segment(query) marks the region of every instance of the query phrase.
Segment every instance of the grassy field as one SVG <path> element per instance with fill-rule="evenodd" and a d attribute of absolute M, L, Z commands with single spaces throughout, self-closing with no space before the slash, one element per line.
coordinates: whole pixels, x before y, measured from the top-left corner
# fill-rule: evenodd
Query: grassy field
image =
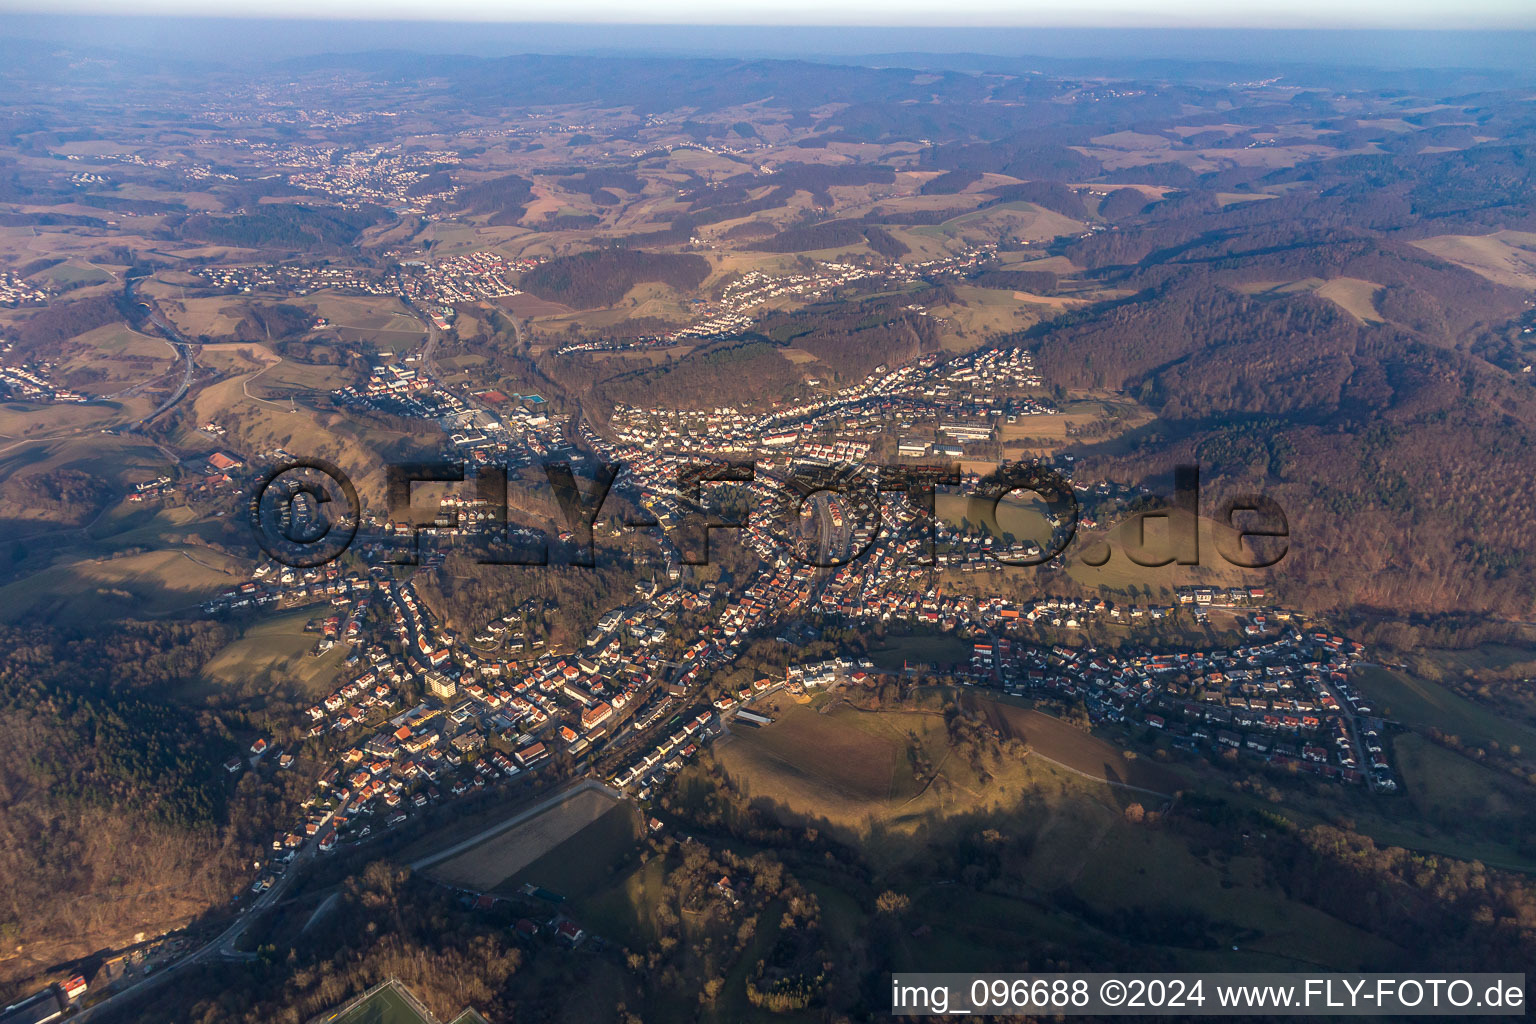
<path fill-rule="evenodd" d="M 122 486 L 131 481 L 153 477 L 154 471 L 165 467 L 164 457 L 149 445 L 132 438 L 103 436 L 86 430 L 65 432 L 55 440 L 0 441 L 0 519 L 45 522 L 59 518 L 47 509 L 26 499 L 22 490 L 15 485 L 24 479 L 65 469 L 83 473 L 105 484 Z M 57 559 L 62 553 L 56 550 L 30 552 L 37 558 Z M 32 531 L 24 528 L 21 532 L 2 539 L 13 541 L 33 536 Z M 0 407 L 1 418 L 6 407 Z"/>
<path fill-rule="evenodd" d="M 233 337 L 245 314 L 246 300 L 231 296 L 216 296 L 200 298 L 183 298 L 178 288 L 152 281 L 143 286 L 143 291 L 155 297 L 164 313 L 182 334 L 193 340 L 202 337 L 217 339 Z"/>
<path fill-rule="evenodd" d="M 1497 283 L 1521 289 L 1536 289 L 1536 232 L 1501 231 L 1486 235 L 1444 235 L 1427 238 L 1410 243 L 1439 258 L 1471 270 Z"/>
<path fill-rule="evenodd" d="M 907 228 L 900 232 L 902 237 L 924 238 L 968 243 L 994 241 L 1006 233 L 1025 241 L 1049 241 L 1059 236 L 1080 234 L 1084 227 L 1082 222 L 1022 201 L 1001 204 L 965 213 L 936 225 Z"/>
<path fill-rule="evenodd" d="M 1029 492 L 1019 492 L 1007 495 L 996 505 L 995 514 L 989 502 L 958 494 L 939 494 L 935 496 L 935 512 L 938 517 L 956 526 L 968 521 L 972 526 L 983 526 L 994 536 L 1000 538 L 1007 532 L 1019 539 L 1029 539 L 1044 546 L 1049 540 L 1053 529 L 1042 513 L 1046 508 L 1045 502 Z"/>
<path fill-rule="evenodd" d="M 722 761 L 737 760 L 736 745 L 748 750 L 739 757 L 782 777 L 786 785 L 826 792 L 832 800 L 855 804 L 883 804 L 914 793 L 910 773 L 904 770 L 899 734 L 878 727 L 878 722 L 854 721 L 866 717 L 852 710 L 821 714 L 808 705 L 790 705 L 776 724 L 755 730 L 744 727 L 735 730 L 736 736 L 722 748 Z M 908 727 L 929 732 L 929 723 L 921 716 L 909 716 L 918 719 Z"/>
<path fill-rule="evenodd" d="M 1536 676 L 1536 651 L 1528 647 L 1492 643 L 1466 649 L 1426 650 L 1411 652 L 1405 657 L 1412 674 L 1432 682 L 1448 681 L 1453 678 L 1474 682 L 1502 679 L 1523 679 Z"/>
<path fill-rule="evenodd" d="M 971 341 L 978 343 L 987 336 L 1023 330 L 1066 309 L 1070 300 L 1061 300 L 1005 290 L 984 288 L 968 285 L 954 285 L 954 291 L 962 303 L 936 307 L 935 312 L 948 318 L 954 326 L 975 337 Z"/>
<path fill-rule="evenodd" d="M 1506 748 L 1518 747 L 1525 751 L 1536 751 L 1536 730 L 1523 723 L 1500 716 L 1440 686 L 1404 673 L 1372 666 L 1364 669 L 1360 677 L 1360 689 L 1376 702 L 1374 708 L 1377 714 L 1416 729 L 1439 728 L 1442 732 L 1459 737 L 1463 743 L 1482 746 L 1494 741 Z"/>
<path fill-rule="evenodd" d="M 403 994 L 393 984 L 380 989 L 342 1014 L 321 1019 L 334 1024 L 427 1024 L 427 1019 L 419 1014 Z"/>
<path fill-rule="evenodd" d="M 1239 290 L 1255 296 L 1272 296 L 1308 292 L 1329 300 L 1362 323 L 1385 323 L 1375 306 L 1375 298 L 1382 288 L 1381 284 L 1357 278 L 1341 277 L 1326 279 L 1310 277 L 1294 281 L 1258 282 L 1240 286 Z"/>
<path fill-rule="evenodd" d="M 463 886 L 480 891 L 490 891 L 505 883 L 557 846 L 595 822 L 615 806 L 614 798 L 598 790 L 586 789 L 529 820 L 509 829 L 462 853 L 429 869 L 433 876 L 448 884 Z"/>
<path fill-rule="evenodd" d="M 151 381 L 172 370 L 176 362 L 174 349 L 163 340 L 138 333 L 123 324 L 110 324 L 77 336 L 71 346 L 73 352 L 63 364 L 63 380 L 74 383 L 78 391 L 91 396 L 112 395 L 131 387 Z"/>
<path fill-rule="evenodd" d="M 588 889 L 573 892 L 575 906 L 584 922 L 596 933 L 633 948 L 639 948 L 654 941 L 659 933 L 654 915 L 665 882 L 666 864 L 662 858 L 652 858 L 643 863 L 633 863 L 619 875 L 593 881 Z"/>
<path fill-rule="evenodd" d="M 1144 758 L 1128 758 L 1123 750 L 1050 715 L 1008 702 L 990 700 L 966 694 L 975 699 L 999 729 L 1028 743 L 1032 751 L 1068 768 L 1102 781 L 1146 788 L 1170 796 L 1181 785 L 1178 777 Z"/>
<path fill-rule="evenodd" d="M 1316 290 L 1316 294 L 1333 302 L 1363 323 L 1385 323 L 1378 312 L 1375 303 L 1376 295 L 1382 290 L 1382 286 L 1373 282 L 1349 277 L 1341 277 L 1328 280 Z"/>
<path fill-rule="evenodd" d="M 940 771 L 953 780 L 950 805 L 939 811 L 913 800 L 902 806 L 865 798 L 862 820 L 838 819 L 841 789 L 851 785 L 857 758 L 912 738 L 938 742 L 933 730 L 913 725 L 919 714 L 840 711 L 826 716 L 800 707 L 755 734 L 740 730 L 716 755 L 749 798 L 799 810 L 797 821 L 821 814 L 819 825 L 846 835 L 878 870 L 909 872 L 936 845 L 972 841 L 984 827 L 1004 858 L 997 882 L 981 889 L 936 878 L 901 886 L 912 897 L 893 962 L 898 970 L 1008 969 L 1022 954 L 1131 956 L 1143 961 L 1155 950 L 1202 969 L 1290 970 L 1329 963 L 1359 969 L 1390 964 L 1401 952 L 1392 944 L 1355 929 L 1319 909 L 1293 902 L 1268 876 L 1258 850 L 1233 856 L 1205 849 L 1179 833 L 1129 821 L 1124 810 L 1133 802 L 1155 810 L 1164 802 L 1148 795 L 1105 787 L 1034 756 L 991 780 L 988 798 L 961 790 L 982 785 L 950 754 Z M 1156 766 L 1126 760 L 1117 747 L 1024 708 L 998 710 L 1022 726 L 1034 751 L 1078 766 L 1166 786 L 1176 779 Z M 831 943 L 858 942 L 871 926 L 873 892 L 811 880 Z M 784 757 L 798 759 L 794 772 L 783 769 Z M 875 775 L 871 770 L 863 785 L 867 794 Z M 839 727 L 833 734 L 817 718 Z M 770 746 L 776 757 L 759 756 Z"/>
<path fill-rule="evenodd" d="M 180 545 L 170 548 L 110 558 L 57 563 L 42 572 L 0 588 L 0 616 L 9 621 L 36 618 L 90 623 L 118 618 L 156 616 L 186 610 L 215 593 L 247 578 L 247 565 L 207 549 Z"/>
<path fill-rule="evenodd" d="M 735 783 L 750 799 L 765 801 L 775 815 L 790 824 L 813 824 L 838 831 L 863 845 L 875 863 L 895 864 L 922 852 L 921 838 L 944 834 L 974 813 L 1008 816 L 1038 798 L 1048 802 L 1064 795 L 1108 808 L 1112 815 L 1135 800 L 1158 807 L 1161 797 L 1101 784 L 1106 779 L 1172 792 L 1173 778 L 1153 765 L 1132 761 L 1111 745 L 1053 719 L 1029 720 L 1034 712 L 1014 718 L 1013 730 L 1044 756 L 989 761 L 985 780 L 951 744 L 943 717 L 935 711 L 897 710 L 865 713 L 844 705 L 822 714 L 815 705 L 791 705 L 770 725 L 761 729 L 735 728 L 730 739 L 716 745 L 715 756 Z M 1000 722 L 1024 709 L 996 710 Z M 963 699 L 973 699 L 968 691 L 954 691 Z"/>
<path fill-rule="evenodd" d="M 1100 566 L 1089 565 L 1085 557 L 1101 546 L 1081 531 L 1066 553 L 1069 576 L 1090 588 L 1103 586 L 1122 594 L 1149 591 L 1166 599 L 1176 586 L 1211 586 L 1263 585 L 1271 570 L 1241 569 L 1228 563 L 1217 550 L 1217 539 L 1221 536 L 1232 537 L 1230 528 L 1202 516 L 1198 522 L 1200 549 L 1200 564 L 1191 566 L 1173 564 L 1151 567 L 1134 563 L 1126 553 L 1128 545 L 1136 539 L 1134 520 L 1119 522 L 1107 532 L 1112 555 Z M 1173 513 L 1166 519 L 1148 518 L 1144 530 L 1146 552 L 1143 561 L 1163 557 L 1169 530 L 1186 528 L 1187 518 L 1183 513 Z"/>
<path fill-rule="evenodd" d="M 1505 816 L 1519 811 L 1521 803 L 1530 800 L 1530 786 L 1508 778 L 1472 760 L 1416 734 L 1403 734 L 1394 738 L 1393 747 L 1408 796 L 1423 815 L 1432 821 L 1453 825 L 1457 820 Z"/>
<path fill-rule="evenodd" d="M 1196 915 L 1205 923 L 1204 932 L 1218 944 L 1204 952 L 1206 969 L 1245 970 L 1293 970 L 1305 967 L 1357 970 L 1392 961 L 1400 953 L 1392 944 L 1349 925 L 1317 909 L 1288 899 L 1282 889 L 1269 879 L 1259 856 L 1220 857 L 1194 854 L 1187 843 L 1166 832 L 1132 825 L 1122 820 L 1105 823 L 1093 842 L 1080 847 L 1080 869 L 1071 880 L 1072 891 L 1107 923 L 1126 913 L 1142 912 L 1155 922 L 1157 915 Z M 1192 945 L 1170 935 L 1167 946 Z M 1155 938 L 1151 934 L 1133 936 L 1144 941 Z M 1072 862 L 1069 850 L 1060 852 Z"/>
<path fill-rule="evenodd" d="M 640 826 L 634 805 L 626 802 L 608 804 L 598 817 L 524 866 L 500 881 L 496 889 L 503 892 L 515 891 L 525 883 L 535 884 L 559 893 L 573 896 L 599 889 L 612 880 L 611 870 L 637 849 Z"/>
<path fill-rule="evenodd" d="M 420 346 L 426 338 L 426 328 L 422 322 L 408 311 L 397 298 L 390 296 L 353 296 L 321 291 L 306 297 L 296 303 L 329 320 L 333 330 L 346 340 L 358 340 L 386 351 L 409 351 Z"/>
<path fill-rule="evenodd" d="M 871 650 L 868 655 L 880 668 L 900 670 L 905 662 L 941 665 L 969 662 L 973 648 L 971 643 L 952 634 L 935 633 L 885 637 L 880 646 Z"/>
<path fill-rule="evenodd" d="M 317 659 L 309 654 L 320 638 L 318 633 L 305 632 L 303 627 L 311 618 L 322 613 L 322 609 L 303 609 L 263 618 L 251 624 L 242 636 L 217 653 L 204 667 L 197 685 L 206 694 L 222 693 L 256 697 L 277 691 L 305 700 L 319 700 L 331 691 L 343 671 L 346 647 L 340 644 Z"/>
<path fill-rule="evenodd" d="M 74 259 L 52 267 L 32 276 L 33 282 L 43 282 L 53 286 L 66 288 L 110 283 L 115 279 L 111 273 L 82 259 Z"/>
<path fill-rule="evenodd" d="M 0 404 L 0 456 L 18 447 L 17 442 L 43 440 L 97 434 L 103 429 L 127 422 L 151 411 L 154 405 L 147 397 L 121 401 L 42 405 L 14 402 Z"/>

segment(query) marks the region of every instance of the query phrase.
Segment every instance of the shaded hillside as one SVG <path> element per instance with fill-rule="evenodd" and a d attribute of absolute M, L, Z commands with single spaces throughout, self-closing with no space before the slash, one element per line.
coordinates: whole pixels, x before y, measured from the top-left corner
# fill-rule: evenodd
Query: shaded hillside
<path fill-rule="evenodd" d="M 1192 274 L 1042 333 L 1031 342 L 1043 374 L 1065 386 L 1128 390 L 1160 415 L 1159 426 L 1130 450 L 1083 450 L 1091 467 L 1121 479 L 1143 479 L 1181 460 L 1202 462 L 1213 509 L 1216 494 L 1258 489 L 1276 498 L 1288 512 L 1294 544 L 1282 578 L 1288 597 L 1319 608 L 1363 607 L 1432 613 L 1491 612 L 1524 615 L 1536 593 L 1536 527 L 1532 526 L 1536 500 L 1529 453 L 1536 444 L 1536 390 L 1435 336 L 1396 324 L 1362 325 L 1324 299 L 1303 293 L 1263 299 L 1242 295 L 1200 274 Z"/>
<path fill-rule="evenodd" d="M 865 243 L 865 236 L 858 223 L 850 220 L 837 220 L 788 228 L 767 239 L 753 244 L 752 248 L 761 251 L 780 253 L 805 252 L 859 245 Z"/>
<path fill-rule="evenodd" d="M 6 628 L 0 667 L 0 796 L 6 808 L 0 828 L 0 928 L 8 949 L 24 944 L 28 955 L 5 966 L 7 975 L 38 969 L 37 957 L 79 956 L 106 945 L 126 945 L 138 930 L 176 925 L 226 901 L 248 869 L 250 853 L 267 840 L 271 811 L 251 802 L 252 791 L 238 791 L 220 764 L 236 749 L 223 716 L 182 706 L 162 695 L 190 677 L 227 638 L 221 626 L 201 622 L 192 625 L 132 624 L 84 631 L 52 627 Z"/>
<path fill-rule="evenodd" d="M 94 329 L 123 319 L 115 296 L 100 295 L 71 301 L 55 301 L 19 324 L 15 330 L 17 349 L 25 358 L 55 360 L 64 354 L 63 344 L 70 339 Z"/>
<path fill-rule="evenodd" d="M 183 221 L 178 232 L 181 238 L 192 241 L 246 248 L 271 248 L 304 251 L 341 249 L 353 243 L 364 230 L 388 216 L 384 210 L 373 206 L 352 210 L 330 207 L 320 208 L 284 203 L 262 204 L 253 212 L 224 216 L 196 214 Z"/>
<path fill-rule="evenodd" d="M 798 311 L 766 316 L 757 326 L 756 333 L 815 356 L 818 362 L 840 380 L 854 380 L 870 374 L 877 365 L 907 362 L 939 349 L 939 329 L 932 319 L 904 307 L 910 304 L 935 303 L 945 301 L 938 291 L 859 301 L 820 303 Z"/>
<path fill-rule="evenodd" d="M 551 260 L 522 275 L 521 288 L 539 297 L 575 308 L 589 308 L 615 305 L 633 286 L 644 283 L 661 283 L 685 293 L 696 289 L 709 274 L 710 264 L 704 257 L 691 254 L 654 253 L 628 249 L 604 249 Z"/>
<path fill-rule="evenodd" d="M 494 226 L 505 226 L 515 224 L 522 219 L 526 211 L 526 205 L 533 195 L 531 181 L 515 174 L 510 174 L 478 182 L 466 187 L 457 195 L 456 200 L 464 204 L 470 214 L 492 214 L 488 222 Z"/>
<path fill-rule="evenodd" d="M 643 407 L 683 407 L 723 404 L 754 406 L 784 398 L 803 384 L 802 374 L 784 357 L 776 346 L 762 342 L 750 342 L 721 347 L 654 368 L 641 370 L 604 381 L 601 386 L 602 395 L 610 403 L 623 403 Z"/>

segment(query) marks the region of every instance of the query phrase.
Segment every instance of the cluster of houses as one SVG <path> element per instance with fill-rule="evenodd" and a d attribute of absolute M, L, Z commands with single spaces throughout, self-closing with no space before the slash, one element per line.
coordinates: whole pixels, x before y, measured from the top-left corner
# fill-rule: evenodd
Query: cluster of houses
<path fill-rule="evenodd" d="M 892 528 L 882 529 L 868 556 L 824 576 L 788 562 L 768 532 L 753 522 L 743 537 L 764 559 L 757 576 L 724 604 L 717 624 L 702 635 L 726 655 L 741 638 L 782 616 L 813 609 L 850 618 L 906 623 L 935 630 L 1002 634 L 998 641 L 977 646 L 976 680 L 1019 690 L 1033 689 L 1083 701 L 1099 720 L 1141 721 L 1194 747 L 1227 748 L 1342 781 L 1365 781 L 1380 790 L 1398 786 L 1379 735 L 1382 728 L 1348 684 L 1348 673 L 1363 651 L 1358 646 L 1334 636 L 1305 636 L 1288 627 L 1289 612 L 1267 609 L 1265 587 L 1184 587 L 1171 607 L 1113 606 L 1100 598 L 1048 598 L 1031 602 L 944 592 L 940 581 L 922 561 L 926 538 L 900 529 L 902 512 L 892 504 L 883 511 Z M 1182 606 L 1201 616 L 1210 608 L 1241 609 L 1247 616 L 1244 633 L 1258 643 L 1235 651 L 1140 657 L 1085 657 L 1078 649 L 1058 648 L 1048 654 L 1007 638 L 1009 632 L 1037 624 L 1082 629 L 1093 619 L 1127 622 L 1166 617 Z M 668 500 L 682 456 L 640 455 L 633 477 L 642 490 Z M 978 549 L 960 553 L 972 556 L 992 547 L 992 537 L 940 527 L 939 540 L 964 540 Z M 754 698 L 753 690 L 718 699 L 716 708 L 725 713 Z M 1184 699 L 1160 684 L 1177 680 L 1199 690 L 1199 697 Z M 748 488 L 763 489 L 769 485 L 756 480 Z M 830 681 L 831 670 L 812 683 Z"/>
<path fill-rule="evenodd" d="M 696 312 L 702 318 L 676 333 L 678 337 L 710 338 L 727 336 L 748 329 L 761 309 L 777 299 L 791 298 L 808 302 L 822 298 L 831 290 L 853 282 L 886 276 L 884 271 L 838 262 L 819 263 L 807 272 L 784 275 L 771 275 L 758 270 L 749 271 L 726 286 L 717 302 L 695 302 Z"/>
<path fill-rule="evenodd" d="M 169 496 L 175 492 L 175 487 L 170 477 L 164 474 L 153 479 L 135 484 L 132 489 L 125 497 L 125 501 L 129 503 L 141 503 L 152 498 Z"/>
<path fill-rule="evenodd" d="M 436 419 L 445 414 L 457 411 L 457 403 L 453 396 L 439 390 L 427 373 L 405 362 L 392 362 L 373 367 L 366 382 L 360 386 L 351 385 L 334 391 L 333 395 L 345 403 L 359 403 L 397 415 Z"/>
<path fill-rule="evenodd" d="M 1379 791 L 1394 791 L 1398 785 L 1381 737 L 1385 725 L 1349 681 L 1365 652 L 1362 646 L 1332 634 L 1288 629 L 1269 641 L 1234 649 L 1160 654 L 1055 646 L 1047 650 L 1001 637 L 975 644 L 970 674 L 978 683 L 999 686 L 1011 693 L 1041 693 L 1083 703 L 1093 720 L 1158 730 L 1178 747 L 1211 755 L 1227 751 L 1345 782 L 1366 782 Z"/>
<path fill-rule="evenodd" d="M 460 155 L 455 151 L 420 150 L 394 145 L 374 145 L 355 150 L 346 150 L 339 147 L 293 145 L 267 155 L 268 165 L 292 169 L 287 175 L 289 183 L 298 188 L 319 190 L 333 196 L 342 207 L 354 209 L 369 205 L 382 205 L 401 213 L 421 214 L 435 203 L 451 199 L 461 187 L 451 184 L 434 191 L 422 191 L 421 186 L 439 167 L 460 163 Z"/>
<path fill-rule="evenodd" d="M 783 686 L 796 696 L 812 688 L 870 681 L 874 666 L 843 659 L 790 667 L 782 680 L 762 678 L 734 693 L 703 695 L 703 684 L 738 660 L 748 640 L 808 614 L 904 624 L 979 638 L 972 660 L 955 671 L 974 683 L 1080 701 L 1096 720 L 1140 724 L 1192 749 L 1223 750 L 1386 789 L 1395 787 L 1376 721 L 1347 683 L 1361 650 L 1336 637 L 1300 634 L 1266 606 L 1263 588 L 1190 588 L 1171 607 L 1116 607 L 1098 598 L 1022 601 L 949 592 L 924 558 L 931 529 L 897 494 L 882 496 L 882 528 L 860 534 L 836 506 L 831 519 L 870 547 L 869 555 L 828 574 L 789 559 L 766 514 L 753 513 L 741 534 L 761 560 L 752 574 L 725 590 L 716 583 L 637 583 L 633 600 L 606 613 L 575 650 L 538 649 L 519 632 L 517 616 L 497 617 L 467 645 L 435 621 L 412 587 L 381 566 L 367 572 L 260 565 L 251 580 L 209 603 L 209 610 L 328 602 L 332 610 L 319 620 L 323 643 L 350 645 L 347 681 L 308 710 L 310 738 L 334 757 L 302 819 L 276 839 L 279 851 L 367 837 L 378 814 L 388 828 L 429 804 L 556 765 L 599 765 L 623 790 L 644 800 L 697 751 L 717 716 L 767 719 L 747 706 Z M 597 457 L 626 465 L 617 483 L 667 527 L 681 519 L 685 505 L 677 474 L 700 453 L 763 451 L 756 480 L 741 484 L 757 509 L 772 509 L 780 487 L 773 474 L 792 463 L 860 463 L 891 416 L 942 416 L 944 426 L 992 430 L 1005 417 L 1046 409 L 1032 397 L 1041 383 L 1023 351 L 990 351 L 939 363 L 931 356 L 892 370 L 881 366 L 865 382 L 761 416 L 726 407 L 689 413 L 618 408 L 611 441 L 584 423 L 579 436 Z M 566 445 L 561 428 L 528 400 L 496 421 L 454 395 L 425 404 L 434 382 L 405 364 L 390 364 L 345 398 L 393 405 L 442 424 L 448 453 L 468 448 L 486 454 L 559 451 Z M 1015 636 L 1034 623 L 1075 629 L 1095 618 L 1124 621 L 1222 606 L 1248 612 L 1251 647 L 1181 655 L 1098 652 L 1091 647 L 1042 649 Z M 982 532 L 940 524 L 936 533 L 961 570 L 1003 542 Z M 680 615 L 708 610 L 713 618 L 668 660 L 660 654 Z M 456 524 L 488 513 L 477 499 L 460 498 L 439 510 Z M 360 544 L 364 555 L 387 547 L 387 529 Z"/>
<path fill-rule="evenodd" d="M 346 294 L 398 297 L 430 317 L 441 330 L 451 329 L 456 304 L 518 295 L 522 292 L 511 283 L 516 274 L 541 264 L 540 258 L 509 258 L 493 252 L 479 251 L 429 262 L 414 258 L 401 259 L 393 275 L 358 267 L 328 264 L 303 264 L 199 267 L 193 273 L 224 293 L 272 292 L 303 295 L 323 290 Z M 313 325 L 317 330 L 328 325 L 323 319 Z"/>
<path fill-rule="evenodd" d="M 328 639 L 353 646 L 345 665 L 356 668 L 348 680 L 307 710 L 309 739 L 331 750 L 335 761 L 324 773 L 299 819 L 273 839 L 278 863 L 255 881 L 255 892 L 271 885 L 275 873 L 309 841 L 325 852 L 342 842 L 366 839 L 376 827 L 396 827 L 422 807 L 541 769 L 557 753 L 579 762 L 597 756 L 603 743 L 623 730 L 636 738 L 678 712 L 701 666 L 725 658 L 721 645 L 701 638 L 683 653 L 684 670 L 661 659 L 656 647 L 679 612 L 707 607 L 716 594 L 712 583 L 698 589 L 637 584 L 634 603 L 607 612 L 575 653 L 546 651 L 519 662 L 484 657 L 436 622 L 409 582 L 393 580 L 379 567 L 365 575 L 336 568 L 292 569 L 263 562 L 252 580 L 226 595 L 219 608 L 258 603 L 325 603 L 337 610 L 315 621 Z M 683 735 L 692 737 L 710 718 L 692 713 Z M 662 741 L 668 761 L 694 753 Z M 403 691 L 421 694 L 416 703 L 397 715 Z M 271 752 L 263 739 L 252 746 L 252 764 Z M 240 771 L 245 761 L 233 757 L 230 770 Z"/>
<path fill-rule="evenodd" d="M 479 464 L 497 460 L 508 465 L 525 465 L 534 459 L 542 459 L 570 449 L 560 423 L 550 419 L 539 396 L 527 396 L 515 403 L 495 390 L 480 392 L 478 403 L 451 392 L 416 365 L 414 355 L 402 361 L 375 365 L 363 386 L 348 386 L 331 393 L 344 405 L 359 405 L 397 416 L 430 420 L 438 424 L 446 435 L 441 454 L 453 460 L 468 458 Z"/>
<path fill-rule="evenodd" d="M 365 598 L 374 584 L 370 578 L 355 570 L 345 571 L 336 562 L 320 567 L 299 568 L 284 566 L 270 561 L 263 561 L 254 567 L 251 580 L 222 592 L 204 603 L 203 610 L 209 614 L 230 610 L 279 605 L 290 606 L 327 602 L 339 607 L 345 607 Z"/>
<path fill-rule="evenodd" d="M 996 258 L 997 244 L 991 242 L 965 247 L 960 253 L 926 260 L 897 264 L 893 271 L 906 280 L 915 280 L 943 275 L 963 276 Z"/>
<path fill-rule="evenodd" d="M 229 293 L 275 292 L 288 295 L 306 295 L 314 291 L 328 290 L 353 294 L 384 296 L 394 294 L 395 286 L 383 274 L 359 268 L 327 264 L 312 265 L 296 264 L 257 264 L 247 266 L 221 265 L 196 268 L 190 273 L 208 282 L 210 286 Z"/>
<path fill-rule="evenodd" d="M 611 779 L 614 785 L 641 800 L 648 800 L 655 790 L 678 772 L 698 751 L 700 743 L 708 737 L 713 718 L 710 712 L 704 711 L 686 719 L 677 731 L 663 736 L 651 747 L 638 755 L 628 764 L 617 771 Z"/>
<path fill-rule="evenodd" d="M 947 448 L 937 453 L 932 441 L 914 439 L 911 451 L 903 441 L 900 455 L 964 454 L 964 445 L 993 440 L 996 428 L 1024 416 L 1053 412 L 1053 407 L 1038 397 L 1041 382 L 1026 351 L 1015 349 L 966 355 L 941 363 L 931 355 L 893 369 L 881 365 L 864 381 L 799 402 L 781 404 L 760 415 L 732 407 L 692 411 L 617 405 L 610 420 L 615 441 L 638 449 L 683 448 L 710 456 L 793 449 L 797 457 L 811 461 L 855 461 L 868 455 L 872 443 L 897 431 L 927 430 Z M 857 458 L 844 458 L 848 452 L 858 452 Z"/>
<path fill-rule="evenodd" d="M 56 384 L 46 376 L 54 364 L 44 364 L 33 366 L 17 366 L 0 364 L 0 398 L 33 402 L 83 403 L 90 400 L 88 396 Z"/>
<path fill-rule="evenodd" d="M 29 304 L 46 302 L 48 294 L 44 289 L 33 284 L 9 270 L 0 270 L 0 306 L 14 307 Z"/>
<path fill-rule="evenodd" d="M 676 332 L 632 337 L 601 337 L 586 338 L 562 343 L 555 351 L 556 356 L 580 352 L 619 352 L 670 348 L 678 345 Z"/>
<path fill-rule="evenodd" d="M 451 326 L 456 304 L 518 295 L 522 292 L 510 282 L 514 275 L 538 266 L 543 260 L 539 258 L 509 258 L 490 251 L 477 251 L 473 253 L 449 256 L 432 262 L 415 259 L 401 261 L 398 283 L 399 294 L 412 305 L 438 319 L 438 328 L 446 330 Z"/>
<path fill-rule="evenodd" d="M 865 266 L 835 261 L 820 263 L 803 273 L 771 274 L 754 269 L 728 283 L 717 300 L 696 299 L 691 302 L 693 322 L 672 331 L 637 339 L 592 338 L 562 343 L 556 354 L 666 347 L 687 339 L 710 339 L 728 337 L 748 331 L 764 309 L 784 300 L 811 302 L 824 298 L 834 290 L 854 282 L 890 279 L 894 284 L 949 271 L 959 272 L 976 266 L 995 255 L 995 246 L 965 249 L 961 254 L 907 265 Z M 693 240 L 697 247 L 708 244 L 700 240 Z"/>

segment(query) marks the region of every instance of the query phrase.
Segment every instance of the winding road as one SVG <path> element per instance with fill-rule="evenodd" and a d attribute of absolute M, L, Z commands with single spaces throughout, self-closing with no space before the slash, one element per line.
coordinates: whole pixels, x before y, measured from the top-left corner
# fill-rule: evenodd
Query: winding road
<path fill-rule="evenodd" d="M 195 376 L 196 364 L 193 345 L 181 336 L 174 326 L 162 316 L 151 300 L 138 300 L 137 304 L 145 311 L 146 318 L 179 353 L 184 361 L 182 381 L 176 391 L 151 412 L 137 422 L 136 429 L 147 425 L 177 404 L 188 392 Z M 125 297 L 130 304 L 135 301 L 134 289 L 143 278 L 129 278 L 125 284 Z"/>

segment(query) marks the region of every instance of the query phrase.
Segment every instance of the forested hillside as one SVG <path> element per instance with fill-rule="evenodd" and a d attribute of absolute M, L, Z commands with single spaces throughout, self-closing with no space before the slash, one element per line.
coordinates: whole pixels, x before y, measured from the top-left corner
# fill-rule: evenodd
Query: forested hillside
<path fill-rule="evenodd" d="M 709 274 L 709 262 L 698 255 L 657 253 L 622 249 L 599 250 L 550 260 L 522 276 L 521 286 L 539 297 L 581 309 L 615 304 L 636 284 L 655 282 L 665 284 L 681 292 L 688 292 L 698 287 Z"/>
<path fill-rule="evenodd" d="M 179 228 L 180 237 L 192 240 L 248 248 L 266 248 L 296 250 L 338 250 L 351 244 L 365 228 L 387 217 L 386 211 L 375 207 L 351 210 L 313 207 L 296 204 L 275 203 L 258 206 L 257 211 L 222 217 L 199 213 L 187 218 Z"/>
<path fill-rule="evenodd" d="M 227 900 L 271 821 L 255 789 L 237 787 L 221 764 L 237 749 L 227 721 L 216 713 L 183 706 L 167 696 L 228 639 L 224 628 L 213 624 L 125 624 L 85 632 L 45 626 L 0 630 L 0 801 L 7 807 L 0 823 L 0 940 L 7 952 L 24 939 L 27 955 L 5 966 L 9 976 L 96 949 L 80 942 L 128 942 L 137 930 L 180 924 Z"/>

